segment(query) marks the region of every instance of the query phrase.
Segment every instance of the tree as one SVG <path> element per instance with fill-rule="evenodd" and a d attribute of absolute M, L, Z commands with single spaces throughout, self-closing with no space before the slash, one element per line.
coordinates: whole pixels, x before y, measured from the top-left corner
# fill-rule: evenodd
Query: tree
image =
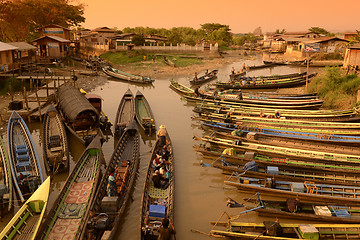
<path fill-rule="evenodd" d="M 321 35 L 326 35 L 330 34 L 328 31 L 323 28 L 317 27 L 310 27 L 312 28 L 308 29 L 309 31 L 314 32 Z"/>
<path fill-rule="evenodd" d="M 228 45 L 231 43 L 232 39 L 232 34 L 231 36 L 229 25 L 224 25 L 217 23 L 204 23 L 206 24 L 202 24 L 201 27 L 204 31 L 206 35 L 205 34 L 205 39 L 215 41 L 219 43 L 219 45 Z"/>
<path fill-rule="evenodd" d="M 261 27 L 257 27 L 253 32 L 254 35 L 262 35 L 262 31 Z"/>
<path fill-rule="evenodd" d="M 77 26 L 86 20 L 83 16 L 84 12 L 84 5 L 82 4 L 74 5 L 70 4 L 71 0 L 0 0 L 0 39 L 3 41 L 31 41 L 37 29 L 48 24 L 56 24 L 65 27 Z"/>
<path fill-rule="evenodd" d="M 145 42 L 145 40 L 143 36 L 141 35 L 135 35 L 132 39 L 132 43 L 137 46 L 142 46 Z"/>
<path fill-rule="evenodd" d="M 358 30 L 356 30 L 357 34 L 356 36 L 349 40 L 351 41 L 347 44 L 351 45 L 355 44 L 360 43 L 360 31 Z"/>
<path fill-rule="evenodd" d="M 276 28 L 275 34 L 282 34 L 286 33 L 286 30 L 284 29 L 281 30 L 277 29 Z"/>

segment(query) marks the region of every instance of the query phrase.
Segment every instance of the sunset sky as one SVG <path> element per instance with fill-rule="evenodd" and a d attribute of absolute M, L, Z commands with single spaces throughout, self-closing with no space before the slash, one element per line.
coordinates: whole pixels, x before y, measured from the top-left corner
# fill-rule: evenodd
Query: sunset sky
<path fill-rule="evenodd" d="M 200 28 L 200 24 L 207 23 L 217 23 L 229 25 L 232 33 L 245 33 L 252 32 L 256 27 L 261 27 L 263 32 L 272 32 L 278 29 L 284 29 L 289 32 L 292 31 L 303 31 L 313 27 L 321 27 L 331 32 L 340 32 L 360 30 L 360 22 L 359 18 L 360 0 L 346 0 L 340 1 L 318 0 L 245 0 L 183 0 L 179 1 L 159 0 L 86 0 L 78 0 L 86 4 L 85 15 L 86 20 L 83 26 L 91 29 L 104 26 L 122 29 L 125 27 L 134 27 L 139 26 L 157 28 L 187 27 Z"/>

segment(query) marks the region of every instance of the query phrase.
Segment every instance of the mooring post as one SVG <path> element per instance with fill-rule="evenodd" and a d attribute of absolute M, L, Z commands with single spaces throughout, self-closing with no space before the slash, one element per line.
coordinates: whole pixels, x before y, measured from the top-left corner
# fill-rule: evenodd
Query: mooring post
<path fill-rule="evenodd" d="M 38 102 L 38 106 L 39 116 L 40 122 L 42 122 L 41 107 L 40 101 L 38 95 L 37 91 L 36 93 L 35 91 L 37 102 Z"/>
<path fill-rule="evenodd" d="M 24 98 L 27 110 L 28 119 L 29 123 L 31 122 L 30 115 L 29 106 L 27 98 L 26 87 L 23 87 Z"/>

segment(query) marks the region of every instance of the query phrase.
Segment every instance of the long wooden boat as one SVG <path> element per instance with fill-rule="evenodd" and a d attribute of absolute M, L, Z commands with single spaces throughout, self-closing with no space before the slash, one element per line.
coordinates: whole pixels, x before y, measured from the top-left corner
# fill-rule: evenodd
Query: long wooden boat
<path fill-rule="evenodd" d="M 163 56 L 163 59 L 166 64 L 172 67 L 176 67 L 175 63 L 165 56 Z"/>
<path fill-rule="evenodd" d="M 14 183 L 15 188 L 18 194 L 21 201 L 24 201 L 34 193 L 38 186 L 43 182 L 43 178 L 41 166 L 32 140 L 30 132 L 26 124 L 19 114 L 15 111 L 13 111 L 10 117 L 7 130 L 9 151 L 12 175 Z"/>
<path fill-rule="evenodd" d="M 49 173 L 51 171 L 55 172 L 61 172 L 67 170 L 69 166 L 69 150 L 65 127 L 58 112 L 54 106 L 51 104 L 43 118 L 43 134 L 42 138 L 43 142 L 43 156 L 45 164 L 46 169 Z"/>
<path fill-rule="evenodd" d="M 277 224 L 274 222 L 269 221 L 264 223 L 250 223 L 230 221 L 226 226 L 226 230 L 211 230 L 210 235 L 236 238 L 246 240 L 283 240 L 306 239 L 330 240 L 359 239 L 360 237 L 360 224 L 311 224 L 291 223 L 287 224 L 281 223 Z"/>
<path fill-rule="evenodd" d="M 180 93 L 180 94 L 189 95 L 194 95 L 194 90 L 172 79 L 170 81 L 170 87 L 174 90 Z"/>
<path fill-rule="evenodd" d="M 193 85 L 199 85 L 212 80 L 216 79 L 217 77 L 218 70 L 216 69 L 214 70 L 213 70 L 199 77 L 198 76 L 196 80 L 194 77 L 191 81 L 190 79 L 190 84 Z"/>
<path fill-rule="evenodd" d="M 254 127 L 252 128 L 245 126 L 235 124 L 210 121 L 206 122 L 201 122 L 202 126 L 206 129 L 210 129 L 225 132 L 231 132 L 241 130 L 245 135 L 250 133 L 254 134 L 254 138 L 262 137 L 266 138 L 289 139 L 301 140 L 310 142 L 325 143 L 341 145 L 341 146 L 348 145 L 360 145 L 360 136 L 344 135 L 340 135 L 320 133 L 305 132 L 281 130 L 274 129 L 268 128 Z"/>
<path fill-rule="evenodd" d="M 298 103 L 292 105 L 290 104 L 283 104 L 283 102 L 277 101 L 253 101 L 249 100 L 243 101 L 230 101 L 227 99 L 220 99 L 222 100 L 204 98 L 192 96 L 185 95 L 183 96 L 188 102 L 205 103 L 213 103 L 213 104 L 217 103 L 221 105 L 228 104 L 228 105 L 232 105 L 240 107 L 259 108 L 284 109 L 298 109 L 296 110 L 303 109 L 318 109 L 322 106 L 323 102 L 322 100 L 318 101 L 309 102 L 303 101 L 305 102 L 296 102 Z"/>
<path fill-rule="evenodd" d="M 143 130 L 145 132 L 147 132 L 151 134 L 155 131 L 155 120 L 154 116 L 150 107 L 150 105 L 144 95 L 139 91 L 138 90 L 135 96 L 135 113 L 136 119 Z"/>
<path fill-rule="evenodd" d="M 326 163 L 320 163 L 312 161 L 299 159 L 278 157 L 274 157 L 256 153 L 252 152 L 247 152 L 236 150 L 232 148 L 228 148 L 224 150 L 212 147 L 205 147 L 202 145 L 196 145 L 192 148 L 197 152 L 202 154 L 204 159 L 212 161 L 211 164 L 214 166 L 220 162 L 225 161 L 235 165 L 238 164 L 245 164 L 252 161 L 256 161 L 257 165 L 263 168 L 267 168 L 269 166 L 274 166 L 285 169 L 290 169 L 297 168 L 302 169 L 308 171 L 312 171 L 315 173 L 320 173 L 333 174 L 334 178 L 339 175 L 345 175 L 352 176 L 360 174 L 360 167 L 343 164 L 344 165 L 334 164 L 330 162 Z"/>
<path fill-rule="evenodd" d="M 353 110 L 333 112 L 332 111 L 320 113 L 315 110 L 310 110 L 306 112 L 303 110 L 293 110 L 281 109 L 281 116 L 286 119 L 292 119 L 312 121 L 327 121 L 350 122 L 358 122 L 360 119 L 356 115 Z M 273 109 L 265 108 L 252 108 L 254 109 L 247 108 L 243 108 L 235 106 L 224 106 L 222 105 L 218 106 L 211 104 L 198 104 L 193 111 L 200 114 L 214 113 L 221 114 L 227 114 L 231 111 L 231 115 L 241 116 L 258 117 L 263 113 L 267 118 L 275 118 L 275 112 Z"/>
<path fill-rule="evenodd" d="M 250 206 L 245 207 L 248 209 L 253 209 L 257 212 L 259 216 L 264 216 L 271 217 L 276 216 L 280 218 L 293 219 L 303 220 L 310 221 L 331 222 L 336 223 L 360 223 L 360 208 L 356 206 L 347 206 L 345 201 L 343 204 L 335 206 L 335 205 L 302 202 L 298 201 L 297 204 L 298 207 L 293 209 L 293 206 L 288 207 L 287 201 L 269 201 L 258 198 L 256 201 L 258 208 L 254 208 Z M 297 199 L 293 199 L 288 201 L 290 206 L 290 201 L 293 202 Z"/>
<path fill-rule="evenodd" d="M 250 83 L 249 85 L 247 81 L 245 85 L 240 82 L 219 82 L 215 84 L 216 87 L 220 89 L 268 89 L 285 88 L 296 87 L 301 86 L 306 84 L 306 77 L 296 77 L 298 78 L 294 78 L 275 80 L 270 80 L 258 82 L 255 84 Z M 308 77 L 309 80 L 317 74 L 310 74 Z"/>
<path fill-rule="evenodd" d="M 277 74 L 265 76 L 251 76 L 252 80 L 254 78 L 258 80 L 266 79 L 267 80 L 271 80 L 286 79 L 291 78 L 302 77 L 306 76 L 307 72 L 300 72 L 300 73 L 282 74 Z M 245 79 L 247 78 L 246 76 Z"/>
<path fill-rule="evenodd" d="M 137 83 L 142 84 L 152 84 L 153 81 L 154 83 L 154 80 L 149 77 L 139 76 L 124 72 L 120 70 L 108 66 L 102 68 L 103 72 L 109 76 L 120 80 Z"/>
<path fill-rule="evenodd" d="M 225 174 L 231 174 L 236 173 L 244 177 L 257 178 L 271 178 L 276 181 L 289 181 L 293 182 L 302 181 L 310 181 L 315 183 L 324 184 L 332 184 L 350 186 L 359 186 L 360 179 L 356 174 L 346 173 L 342 173 L 324 172 L 320 170 L 312 169 L 311 170 L 299 168 L 298 166 L 288 166 L 284 168 L 276 166 L 271 166 L 271 163 L 267 166 L 263 165 L 259 166 L 256 161 L 251 161 L 250 163 L 242 164 L 233 164 L 228 162 L 222 157 L 221 161 L 214 162 L 212 166 L 223 170 Z"/>
<path fill-rule="evenodd" d="M 237 71 L 239 72 L 234 72 L 229 75 L 230 79 L 231 80 L 236 81 L 234 80 L 238 80 L 246 74 L 246 71 Z"/>
<path fill-rule="evenodd" d="M 8 223 L 5 227 L 0 234 L 0 239 L 29 239 L 33 240 L 38 232 L 41 223 L 47 206 L 49 193 L 50 189 L 50 178 L 49 176 L 22 206 Z"/>
<path fill-rule="evenodd" d="M 134 97 L 130 89 L 128 89 L 124 94 L 119 104 L 116 115 L 115 121 L 114 132 L 116 137 L 120 137 L 123 132 L 124 132 L 125 128 L 129 126 L 135 118 L 135 102 Z"/>
<path fill-rule="evenodd" d="M 131 196 L 131 190 L 133 187 L 135 180 L 140 158 L 140 138 L 136 122 L 133 118 L 132 124 L 126 128 L 124 133 L 119 140 L 110 159 L 109 163 L 104 174 L 94 197 L 94 201 L 90 207 L 90 215 L 87 215 L 84 222 L 88 223 L 83 232 L 81 239 L 116 239 L 116 231 L 125 209 L 126 204 Z M 113 193 L 108 191 L 109 176 L 115 177 L 116 187 L 116 191 Z"/>
<path fill-rule="evenodd" d="M 2 206 L 0 206 L 1 212 L 5 213 L 9 212 L 12 208 L 13 204 L 13 185 L 11 169 L 9 158 L 2 138 L 0 135 L 0 155 L 1 159 L 0 162 L 0 166 L 2 170 L 0 178 L 0 186 L 1 190 L 0 197 L 2 198 L 3 202 Z"/>
<path fill-rule="evenodd" d="M 79 239 L 80 236 L 86 224 L 84 217 L 89 214 L 89 208 L 94 200 L 95 190 L 98 184 L 100 173 L 101 162 L 104 162 L 101 146 L 100 137 L 96 136 L 92 142 L 87 147 L 76 164 L 73 170 L 67 179 L 60 193 L 41 228 L 37 237 L 37 239 L 45 240 L 46 239 Z"/>
<path fill-rule="evenodd" d="M 64 123 L 67 128 L 82 144 L 87 145 L 91 142 L 93 138 L 101 132 L 100 127 L 100 117 L 99 113 L 95 108 L 78 89 L 70 85 L 64 85 L 58 89 L 59 101 L 58 105 L 60 113 Z"/>
<path fill-rule="evenodd" d="M 166 143 L 167 149 L 170 153 L 168 161 L 169 163 L 168 167 L 169 179 L 169 183 L 165 189 L 155 188 L 152 179 L 154 172 L 153 165 L 153 161 L 156 156 L 162 147 L 158 138 L 155 144 L 148 165 L 145 181 L 143 194 L 141 202 L 140 227 L 141 236 L 140 239 L 157 239 L 158 235 L 157 229 L 163 218 L 167 218 L 172 222 L 174 222 L 174 208 L 175 178 L 173 150 L 172 144 L 170 139 L 168 135 L 166 137 Z"/>
<path fill-rule="evenodd" d="M 320 202 L 328 204 L 342 204 L 345 202 L 350 205 L 360 206 L 360 186 L 349 186 L 330 184 L 321 184 L 310 181 L 297 182 L 279 181 L 269 179 L 253 178 L 239 177 L 239 180 L 228 180 L 224 181 L 225 184 L 233 186 L 237 188 L 241 191 L 252 192 L 258 192 L 264 195 L 273 196 L 281 198 L 297 198 L 301 201 L 308 202 Z"/>
<path fill-rule="evenodd" d="M 330 162 L 341 165 L 342 164 L 350 166 L 351 165 L 357 166 L 360 161 L 360 156 L 356 155 L 336 153 L 321 151 L 307 150 L 296 148 L 283 147 L 261 144 L 252 143 L 246 142 L 240 142 L 217 137 L 209 136 L 203 136 L 200 140 L 214 144 L 222 148 L 231 148 L 238 149 L 242 151 L 253 152 L 269 156 L 278 157 L 288 157 L 294 159 L 309 160 L 309 161 L 326 163 Z"/>
<path fill-rule="evenodd" d="M 246 69 L 249 70 L 253 70 L 265 68 L 270 68 L 276 66 L 276 64 L 270 63 L 265 63 L 267 64 L 258 65 L 246 66 Z"/>

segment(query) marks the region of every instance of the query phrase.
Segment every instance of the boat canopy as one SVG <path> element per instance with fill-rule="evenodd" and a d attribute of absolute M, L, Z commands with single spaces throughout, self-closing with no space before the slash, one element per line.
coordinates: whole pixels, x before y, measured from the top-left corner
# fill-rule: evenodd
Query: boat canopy
<path fill-rule="evenodd" d="M 71 122 L 75 122 L 81 114 L 82 115 L 90 115 L 96 118 L 97 119 L 93 119 L 98 122 L 99 117 L 99 113 L 98 112 L 91 104 L 85 96 L 76 88 L 70 85 L 63 85 L 59 90 L 59 105 L 61 109 L 66 116 Z"/>

